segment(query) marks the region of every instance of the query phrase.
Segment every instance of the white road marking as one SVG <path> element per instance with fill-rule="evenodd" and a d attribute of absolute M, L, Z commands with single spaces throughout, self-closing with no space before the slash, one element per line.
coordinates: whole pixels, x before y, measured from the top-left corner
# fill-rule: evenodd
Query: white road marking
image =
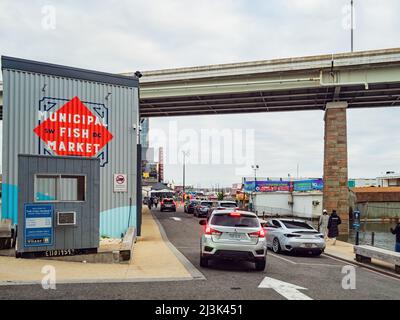
<path fill-rule="evenodd" d="M 274 257 L 290 263 L 293 264 L 298 264 L 295 262 L 290 260 L 277 255 L 276 254 L 268 253 L 267 256 L 271 255 L 272 256 Z"/>
<path fill-rule="evenodd" d="M 170 218 L 176 221 L 181 221 L 182 219 L 178 217 L 172 217 Z"/>
<path fill-rule="evenodd" d="M 342 263 L 345 265 L 350 265 L 355 267 L 356 268 L 360 268 L 364 270 L 368 271 L 375 274 L 392 280 L 394 279 L 395 280 L 400 281 L 400 279 L 395 276 L 392 276 L 385 274 L 382 273 L 363 266 L 354 264 L 350 262 L 341 260 L 333 257 L 331 256 L 323 255 L 326 257 L 331 259 Z"/>
<path fill-rule="evenodd" d="M 259 288 L 269 288 L 275 290 L 275 291 L 289 300 L 313 300 L 313 299 L 297 290 L 307 290 L 307 288 L 302 287 L 275 279 L 269 277 L 265 277 L 262 281 L 258 287 Z"/>
<path fill-rule="evenodd" d="M 267 254 L 270 255 L 274 257 L 290 263 L 296 265 L 301 265 L 316 266 L 333 267 L 342 267 L 340 266 L 342 265 L 321 264 L 323 263 L 307 263 L 297 262 L 287 259 L 275 254 L 269 253 Z"/>

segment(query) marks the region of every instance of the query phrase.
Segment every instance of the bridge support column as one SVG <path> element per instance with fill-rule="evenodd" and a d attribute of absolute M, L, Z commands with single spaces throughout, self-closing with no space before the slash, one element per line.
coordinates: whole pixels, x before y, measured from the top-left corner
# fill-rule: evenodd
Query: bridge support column
<path fill-rule="evenodd" d="M 324 182 L 323 199 L 324 207 L 330 212 L 335 209 L 341 218 L 342 224 L 340 227 L 340 232 L 346 235 L 349 231 L 349 201 L 348 178 L 348 165 L 347 142 L 347 118 L 346 116 L 347 102 L 331 102 L 326 105 L 325 117 L 324 156 L 324 171 L 323 178 Z"/>

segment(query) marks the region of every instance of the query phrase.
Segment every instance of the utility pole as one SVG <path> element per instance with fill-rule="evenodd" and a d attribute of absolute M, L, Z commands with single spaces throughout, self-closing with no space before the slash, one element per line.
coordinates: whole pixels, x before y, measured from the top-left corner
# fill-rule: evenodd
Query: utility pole
<path fill-rule="evenodd" d="M 354 2 L 355 1 L 351 0 L 351 52 L 355 51 L 354 50 Z"/>
<path fill-rule="evenodd" d="M 255 211 L 254 206 L 254 198 L 256 191 L 256 185 L 257 181 L 256 172 L 259 168 L 259 165 L 252 165 L 252 169 L 254 170 L 254 190 L 252 194 L 252 210 Z"/>

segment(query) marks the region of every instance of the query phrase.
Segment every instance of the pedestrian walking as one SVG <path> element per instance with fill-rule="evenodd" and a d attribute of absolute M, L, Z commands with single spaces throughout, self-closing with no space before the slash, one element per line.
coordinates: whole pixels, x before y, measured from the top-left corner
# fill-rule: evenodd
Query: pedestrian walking
<path fill-rule="evenodd" d="M 148 204 L 149 210 L 151 210 L 153 205 L 153 197 L 150 197 L 148 200 Z"/>
<path fill-rule="evenodd" d="M 337 215 L 336 210 L 332 210 L 332 212 L 329 218 L 328 223 L 328 227 L 327 225 L 328 231 L 328 238 L 333 239 L 333 244 L 331 245 L 335 245 L 336 243 L 336 238 L 337 238 L 339 234 L 339 230 L 338 226 L 341 224 L 341 220 L 339 216 Z"/>
<path fill-rule="evenodd" d="M 396 240 L 395 249 L 396 252 L 400 252 L 400 221 L 393 230 L 393 228 L 390 229 L 393 235 L 394 234 L 396 236 Z"/>
<path fill-rule="evenodd" d="M 320 217 L 318 226 L 319 228 L 319 232 L 323 234 L 325 240 L 327 239 L 328 231 L 328 227 L 329 217 L 328 213 L 326 209 L 324 209 L 322 214 Z"/>
<path fill-rule="evenodd" d="M 158 197 L 155 197 L 154 201 L 154 205 L 156 209 L 158 206 L 158 201 L 159 203 Z"/>

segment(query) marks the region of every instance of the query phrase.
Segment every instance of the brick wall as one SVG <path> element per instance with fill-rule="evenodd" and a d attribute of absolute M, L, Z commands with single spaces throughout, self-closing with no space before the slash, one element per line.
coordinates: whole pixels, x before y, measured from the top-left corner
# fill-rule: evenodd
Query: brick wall
<path fill-rule="evenodd" d="M 324 164 L 324 196 L 323 198 L 324 206 L 330 213 L 334 208 L 342 219 L 342 224 L 340 229 L 341 233 L 348 233 L 349 205 L 348 174 L 347 134 L 347 120 L 346 115 L 347 103 L 328 103 L 325 114 L 325 129 Z"/>

